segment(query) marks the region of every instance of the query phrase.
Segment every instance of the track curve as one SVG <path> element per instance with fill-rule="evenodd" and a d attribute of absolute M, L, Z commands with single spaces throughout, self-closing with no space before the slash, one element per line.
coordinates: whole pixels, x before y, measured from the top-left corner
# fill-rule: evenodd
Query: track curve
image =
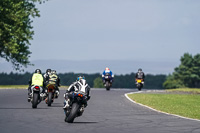
<path fill-rule="evenodd" d="M 200 133 L 200 122 L 196 121 L 189 120 L 168 115 L 153 111 L 144 107 L 134 104 L 127 99 L 123 94 L 137 90 L 122 89 L 118 90 L 112 89 L 109 92 L 104 89 L 92 89 L 91 95 L 91 99 L 88 103 L 88 106 L 85 111 L 81 117 L 75 119 L 74 123 L 70 124 L 64 122 L 64 114 L 62 109 L 63 103 L 64 97 L 63 99 L 64 90 L 61 90 L 59 98 L 55 100 L 51 107 L 48 107 L 44 102 L 44 101 L 39 104 L 37 109 L 31 109 L 31 103 L 27 103 L 27 90 L 17 89 L 12 90 L 4 89 L 0 91 L 0 133 L 9 133 L 13 132 L 18 133 L 24 133 L 26 132 L 33 133 L 37 132 L 48 133 L 54 132 L 59 133 L 67 132 L 72 133 L 82 132 L 83 133 L 126 133 L 169 133 Z"/>

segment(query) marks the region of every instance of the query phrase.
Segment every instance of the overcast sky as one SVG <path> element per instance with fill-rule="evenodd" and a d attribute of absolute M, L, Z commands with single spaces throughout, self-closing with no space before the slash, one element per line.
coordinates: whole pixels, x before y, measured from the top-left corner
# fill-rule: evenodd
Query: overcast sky
<path fill-rule="evenodd" d="M 31 61 L 43 59 L 70 60 L 129 60 L 133 61 L 164 62 L 180 62 L 180 57 L 187 52 L 194 55 L 200 52 L 200 0 L 50 0 L 47 2 L 37 6 L 39 8 L 41 16 L 40 18 L 35 18 L 33 23 L 35 34 L 30 48 L 32 52 Z"/>
<path fill-rule="evenodd" d="M 33 53 L 30 60 L 45 59 L 56 59 L 79 60 L 93 60 L 100 59 L 123 60 L 159 60 L 157 61 L 170 60 L 179 61 L 180 57 L 186 52 L 193 54 L 199 53 L 200 49 L 200 1 L 196 0 L 50 0 L 44 4 L 38 6 L 42 17 L 34 19 L 34 26 L 35 34 L 31 49 Z M 54 54 L 48 54 L 48 52 L 54 52 Z M 41 56 L 40 52 L 45 54 Z"/>

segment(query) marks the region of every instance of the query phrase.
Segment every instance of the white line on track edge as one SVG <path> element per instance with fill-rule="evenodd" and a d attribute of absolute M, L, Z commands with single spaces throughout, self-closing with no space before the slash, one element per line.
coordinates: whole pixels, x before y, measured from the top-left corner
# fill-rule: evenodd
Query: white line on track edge
<path fill-rule="evenodd" d="M 128 97 L 128 94 L 142 93 L 142 91 L 137 91 L 139 92 L 132 92 L 128 93 L 124 94 L 127 99 L 134 103 L 147 108 L 157 112 L 165 114 L 174 116 L 185 119 L 192 120 L 200 122 L 200 120 L 196 119 L 192 119 L 192 118 L 185 117 L 178 115 L 168 113 L 157 110 L 148 106 L 144 105 L 140 103 L 135 102 L 135 101 Z"/>

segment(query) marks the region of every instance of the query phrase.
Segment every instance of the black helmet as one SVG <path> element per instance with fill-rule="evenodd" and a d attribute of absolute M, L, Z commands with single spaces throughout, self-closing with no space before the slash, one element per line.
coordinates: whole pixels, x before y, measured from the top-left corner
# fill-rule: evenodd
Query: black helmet
<path fill-rule="evenodd" d="M 142 71 L 141 67 L 140 69 L 139 67 L 138 71 Z"/>
<path fill-rule="evenodd" d="M 36 73 L 41 74 L 41 70 L 40 69 L 36 69 L 35 72 Z"/>
<path fill-rule="evenodd" d="M 51 70 L 52 69 L 47 69 L 46 72 L 47 74 L 49 72 L 50 74 Z"/>

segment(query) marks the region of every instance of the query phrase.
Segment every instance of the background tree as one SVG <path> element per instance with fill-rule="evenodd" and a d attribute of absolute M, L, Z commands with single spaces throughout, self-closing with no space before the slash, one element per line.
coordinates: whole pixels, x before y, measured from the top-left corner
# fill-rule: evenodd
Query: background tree
<path fill-rule="evenodd" d="M 78 73 L 80 74 L 74 73 L 60 73 L 58 74 L 61 80 L 61 85 L 65 85 L 68 86 L 75 81 L 76 81 L 78 76 L 84 76 L 87 82 L 91 87 L 96 88 L 104 88 L 102 81 L 101 75 L 99 73 L 93 74 L 88 74 Z M 28 73 L 20 74 L 11 72 L 10 74 L 2 73 L 0 73 L 0 85 L 27 85 L 29 80 L 32 77 L 32 73 Z M 135 83 L 135 74 L 133 73 L 129 74 L 123 75 L 115 75 L 114 81 L 112 85 L 113 88 L 136 88 Z M 162 85 L 163 83 L 166 79 L 166 75 L 155 75 L 147 74 L 145 79 L 145 83 L 144 88 L 149 89 L 163 89 Z"/>
<path fill-rule="evenodd" d="M 167 78 L 165 82 L 163 84 L 164 88 L 167 89 L 180 88 L 184 88 L 185 87 L 182 81 L 178 79 L 176 79 L 173 77 L 175 76 L 170 74 Z"/>
<path fill-rule="evenodd" d="M 6 59 L 6 61 L 11 62 L 16 70 L 22 70 L 21 68 L 22 66 L 27 67 L 27 65 L 31 65 L 30 64 L 29 58 L 31 53 L 29 49 L 30 44 L 29 40 L 33 39 L 34 31 L 33 33 L 33 28 L 31 25 L 32 22 L 31 17 L 39 17 L 39 10 L 35 7 L 36 2 L 40 2 L 40 4 L 44 0 L 1 0 L 0 3 L 0 57 Z"/>
<path fill-rule="evenodd" d="M 191 88 L 200 87 L 200 54 L 195 55 L 194 57 L 188 53 L 186 53 L 180 58 L 181 64 L 179 66 L 174 69 L 175 70 L 172 75 L 169 75 L 167 79 L 164 83 L 163 86 L 166 88 L 172 88 L 189 87 Z"/>
<path fill-rule="evenodd" d="M 101 77 L 97 77 L 94 81 L 94 86 L 92 87 L 97 88 L 104 88 L 103 82 Z"/>
<path fill-rule="evenodd" d="M 198 54 L 194 56 L 193 59 L 194 67 L 193 65 L 193 70 L 192 73 L 193 71 L 192 78 L 194 81 L 194 86 L 200 88 L 200 54 Z"/>

